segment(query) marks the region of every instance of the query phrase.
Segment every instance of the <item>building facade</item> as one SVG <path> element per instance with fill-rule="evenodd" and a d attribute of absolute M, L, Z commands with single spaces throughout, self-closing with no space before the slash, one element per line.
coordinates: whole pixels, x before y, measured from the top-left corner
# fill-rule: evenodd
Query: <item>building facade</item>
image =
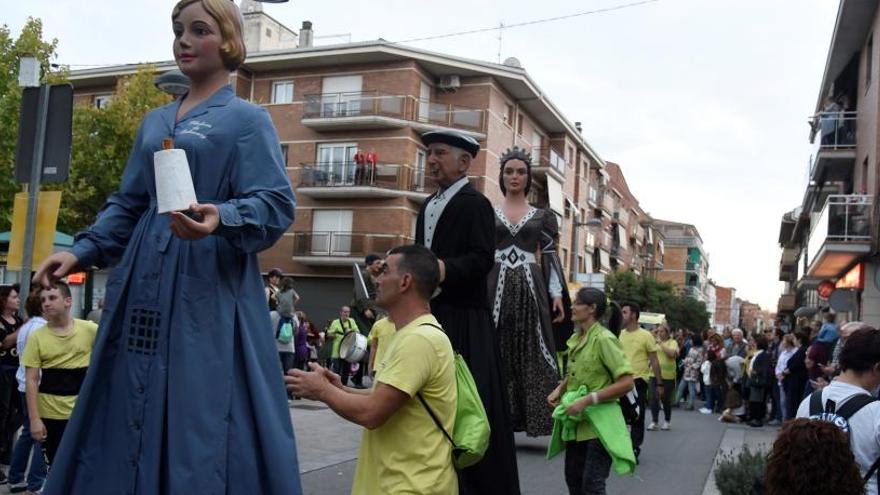
<path fill-rule="evenodd" d="M 657 278 L 662 281 L 670 282 L 676 286 L 682 295 L 707 303 L 710 299 L 708 271 L 709 267 L 709 260 L 699 233 L 694 225 L 663 220 L 655 220 L 655 224 L 663 233 L 665 250 L 663 268 L 658 274 Z"/>
<path fill-rule="evenodd" d="M 313 46 L 312 24 L 306 22 L 298 34 L 281 27 L 254 2 L 242 3 L 250 55 L 229 80 L 238 96 L 265 107 L 275 124 L 297 200 L 296 222 L 275 246 L 259 255 L 263 271 L 275 267 L 296 278 L 303 305 L 318 323 L 333 316 L 352 297 L 352 265 L 362 262 L 366 254 L 383 252 L 396 245 L 413 242 L 416 217 L 422 203 L 436 187 L 426 167 L 425 148 L 418 137 L 426 130 L 453 129 L 478 139 L 482 149 L 469 171 L 470 182 L 496 205 L 501 202 L 499 156 L 513 145 L 531 151 L 533 161 L 531 203 L 555 212 L 559 226 L 559 254 L 567 274 L 575 281 L 579 274 L 632 266 L 641 272 L 663 266 L 663 236 L 640 209 L 623 183 L 611 184 L 605 163 L 582 136 L 580 127 L 569 122 L 515 59 L 496 64 L 429 52 L 382 41 Z M 73 71 L 70 76 L 77 103 L 101 106 L 110 100 L 120 77 L 136 72 L 135 65 Z M 156 64 L 159 73 L 176 68 L 172 60 Z M 601 218 L 601 228 L 588 228 L 583 224 L 592 217 Z"/>
<path fill-rule="evenodd" d="M 713 324 L 717 331 L 721 331 L 727 328 L 733 328 L 739 326 L 739 308 L 737 304 L 736 289 L 731 287 L 724 287 L 719 285 L 715 285 L 715 310 Z"/>
<path fill-rule="evenodd" d="M 877 56 L 880 32 L 877 1 L 841 0 L 817 100 L 809 138 L 813 147 L 807 170 L 809 180 L 801 204 L 783 216 L 780 227 L 779 243 L 781 248 L 779 279 L 784 285 L 777 310 L 790 323 L 795 315 L 809 315 L 830 305 L 846 319 L 857 319 L 880 326 L 880 263 L 877 256 L 878 242 L 877 210 L 878 206 L 878 147 L 880 91 Z M 828 290 L 819 295 L 818 287 L 833 284 L 835 294 Z"/>

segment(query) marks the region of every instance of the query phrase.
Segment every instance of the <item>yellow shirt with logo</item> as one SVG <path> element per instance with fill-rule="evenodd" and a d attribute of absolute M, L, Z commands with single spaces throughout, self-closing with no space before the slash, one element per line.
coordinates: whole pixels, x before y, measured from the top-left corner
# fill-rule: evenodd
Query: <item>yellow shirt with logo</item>
<path fill-rule="evenodd" d="M 627 356 L 632 368 L 634 378 L 639 378 L 646 379 L 650 377 L 652 372 L 648 355 L 652 352 L 658 352 L 658 347 L 652 334 L 643 328 L 638 328 L 637 330 L 631 331 L 624 329 L 620 332 L 619 339 Z"/>
<path fill-rule="evenodd" d="M 452 462 L 451 444 L 434 422 L 416 395 L 420 392 L 448 433 L 452 434 L 454 428 L 457 394 L 452 346 L 444 332 L 427 324 L 439 325 L 433 315 L 427 314 L 419 317 L 394 333 L 381 360 L 376 360 L 376 382 L 384 383 L 406 393 L 411 398 L 380 427 L 364 431 L 352 490 L 353 495 L 402 494 L 446 495 L 458 493 L 457 477 Z"/>
<path fill-rule="evenodd" d="M 22 365 L 28 368 L 51 369 L 72 369 L 88 367 L 98 326 L 90 321 L 74 319 L 73 328 L 69 334 L 62 336 L 57 335 L 50 330 L 48 326 L 44 326 L 34 331 L 29 337 L 21 361 Z M 38 393 L 38 410 L 41 418 L 63 420 L 69 419 L 74 408 L 77 396 L 64 396 L 42 393 Z"/>
<path fill-rule="evenodd" d="M 374 366 L 378 366 L 381 361 L 389 342 L 391 336 L 393 336 L 396 330 L 394 323 L 387 317 L 383 317 L 375 322 L 372 327 L 368 336 L 369 344 L 375 348 L 375 353 Z"/>

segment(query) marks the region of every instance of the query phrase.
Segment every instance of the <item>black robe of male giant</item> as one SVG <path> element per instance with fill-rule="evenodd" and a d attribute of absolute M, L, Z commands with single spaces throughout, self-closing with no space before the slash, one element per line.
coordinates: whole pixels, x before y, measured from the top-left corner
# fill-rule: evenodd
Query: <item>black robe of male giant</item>
<path fill-rule="evenodd" d="M 478 464 L 460 471 L 460 494 L 487 494 L 516 495 L 520 493 L 514 440 L 501 373 L 500 354 L 496 336 L 492 330 L 491 316 L 487 301 L 487 276 L 494 264 L 495 238 L 494 212 L 490 202 L 468 183 L 457 192 L 444 208 L 435 228 L 431 249 L 445 264 L 446 274 L 444 282 L 440 284 L 441 292 L 431 303 L 432 312 L 443 327 L 452 344 L 453 349 L 461 354 L 469 366 L 484 404 L 491 426 L 490 444 L 484 458 Z M 418 216 L 416 230 L 416 243 L 424 245 L 425 208 L 433 196 L 424 202 Z"/>

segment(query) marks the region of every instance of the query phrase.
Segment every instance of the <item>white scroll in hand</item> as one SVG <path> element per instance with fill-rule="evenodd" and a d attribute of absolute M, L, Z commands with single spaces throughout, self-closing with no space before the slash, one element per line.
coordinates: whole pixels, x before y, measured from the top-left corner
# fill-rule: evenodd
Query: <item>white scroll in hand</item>
<path fill-rule="evenodd" d="M 158 208 L 158 213 L 188 210 L 192 204 L 197 202 L 191 174 L 185 152 L 181 149 L 168 149 L 154 152 L 154 167 Z"/>

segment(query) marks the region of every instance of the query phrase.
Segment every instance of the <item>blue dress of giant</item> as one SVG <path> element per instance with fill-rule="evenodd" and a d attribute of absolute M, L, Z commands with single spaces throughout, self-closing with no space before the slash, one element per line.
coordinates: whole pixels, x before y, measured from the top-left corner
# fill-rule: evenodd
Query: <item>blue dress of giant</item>
<path fill-rule="evenodd" d="M 77 236 L 73 251 L 83 267 L 118 265 L 108 281 L 105 307 L 87 376 L 48 479 L 45 494 L 301 494 L 295 442 L 273 338 L 256 253 L 271 246 L 293 221 L 295 203 L 274 128 L 265 110 L 239 99 L 227 85 L 175 122 L 179 101 L 147 114 L 138 133 L 119 190 L 110 197 L 92 227 Z M 153 156 L 165 138 L 174 138 L 175 147 L 186 150 L 199 203 L 217 203 L 222 223 L 214 234 L 197 241 L 185 241 L 171 234 L 168 215 L 157 214 Z"/>

